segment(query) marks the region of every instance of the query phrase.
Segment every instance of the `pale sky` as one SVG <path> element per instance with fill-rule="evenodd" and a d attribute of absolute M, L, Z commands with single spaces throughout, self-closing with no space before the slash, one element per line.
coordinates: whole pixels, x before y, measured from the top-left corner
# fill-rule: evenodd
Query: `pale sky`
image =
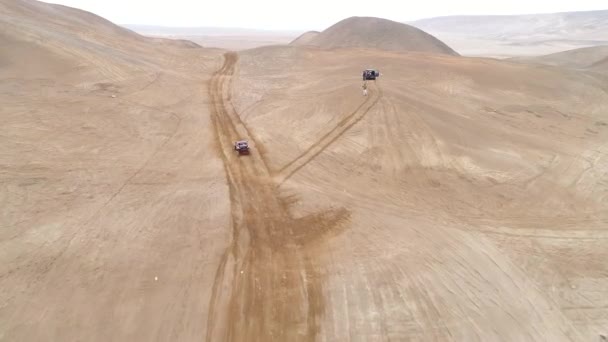
<path fill-rule="evenodd" d="M 406 21 L 438 16 L 470 14 L 519 14 L 608 9 L 608 2 L 604 0 L 458 0 L 423 0 L 404 2 L 397 0 L 341 0 L 337 1 L 325 0 L 169 0 L 46 0 L 46 2 L 58 3 L 86 10 L 102 16 L 118 24 L 137 24 L 188 27 L 198 26 L 213 27 L 234 27 L 276 30 L 322 30 L 342 19 L 352 16 L 369 16 L 380 17 L 397 21 Z"/>

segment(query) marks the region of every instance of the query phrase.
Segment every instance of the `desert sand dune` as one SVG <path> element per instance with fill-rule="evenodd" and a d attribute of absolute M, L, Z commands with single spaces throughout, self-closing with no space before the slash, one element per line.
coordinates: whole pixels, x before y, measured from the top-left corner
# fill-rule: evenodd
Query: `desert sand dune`
<path fill-rule="evenodd" d="M 206 334 L 206 318 L 214 274 L 229 233 L 221 227 L 229 224 L 229 201 L 221 161 L 213 146 L 213 133 L 206 103 L 206 84 L 211 75 L 221 64 L 221 54 L 214 50 L 174 48 L 152 42 L 83 12 L 31 1 L 2 1 L 0 5 L 1 44 L 0 61 L 0 209 L 0 340 L 5 341 L 86 341 L 167 340 L 197 340 Z"/>
<path fill-rule="evenodd" d="M 340 48 L 368 48 L 395 51 L 412 51 L 429 52 L 453 55 L 457 54 L 456 52 L 439 40 L 425 32 L 408 25 L 384 19 L 365 17 L 351 17 L 335 24 L 322 32 L 309 41 L 309 44 L 323 48 L 329 49 Z"/>
<path fill-rule="evenodd" d="M 290 45 L 309 45 L 313 39 L 317 37 L 320 33 L 321 32 L 316 31 L 309 31 L 304 33 L 295 39 L 291 42 L 290 41 Z"/>
<path fill-rule="evenodd" d="M 150 341 L 378 341 L 401 340 L 440 341 L 591 341 L 608 327 L 608 210 L 608 90 L 604 74 L 564 67 L 454 56 L 450 49 L 427 36 L 415 46 L 403 38 L 403 26 L 379 44 L 333 36 L 331 46 L 352 46 L 334 49 L 288 45 L 258 48 L 237 53 L 162 42 L 142 37 L 88 13 L 30 1 L 21 0 L 0 3 L 1 44 L 0 61 L 0 259 L 0 341 Z M 377 67 L 383 75 L 369 86 L 369 97 L 361 94 L 361 69 Z M 231 146 L 235 139 L 249 139 L 253 154 L 238 157 Z"/>
<path fill-rule="evenodd" d="M 292 210 L 301 217 L 334 207 L 349 210 L 350 223 L 324 246 L 309 247 L 318 253 L 313 262 L 323 269 L 324 313 L 318 340 L 348 340 L 357 336 L 364 340 L 414 339 L 423 340 L 585 340 L 595 337 L 605 323 L 605 303 L 595 292 L 606 286 L 605 267 L 593 262 L 606 255 L 601 243 L 606 237 L 606 184 L 601 175 L 607 167 L 605 112 L 607 100 L 604 80 L 573 72 L 541 69 L 498 61 L 415 54 L 404 55 L 377 52 L 327 52 L 297 48 L 273 47 L 242 53 L 231 99 L 262 152 L 279 190 L 298 199 Z M 365 99 L 358 87 L 358 66 L 372 64 L 384 72 Z M 587 259 L 585 270 L 562 261 Z"/>
<path fill-rule="evenodd" d="M 596 71 L 603 72 L 608 72 L 608 57 L 598 61 L 591 65 L 591 69 Z"/>
<path fill-rule="evenodd" d="M 553 54 L 535 57 L 521 58 L 516 58 L 512 60 L 519 61 L 533 62 L 537 63 L 584 70 L 608 71 L 603 68 L 608 57 L 608 45 L 569 50 Z"/>

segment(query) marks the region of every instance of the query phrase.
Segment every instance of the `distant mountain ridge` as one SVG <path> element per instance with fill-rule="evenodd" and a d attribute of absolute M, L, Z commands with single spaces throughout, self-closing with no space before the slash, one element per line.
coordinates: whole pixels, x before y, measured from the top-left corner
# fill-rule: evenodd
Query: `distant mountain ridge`
<path fill-rule="evenodd" d="M 487 56 L 502 55 L 506 57 L 517 56 L 543 55 L 577 48 L 608 44 L 608 10 L 517 15 L 476 15 L 450 16 L 424 19 L 408 23 L 434 35 L 466 55 L 483 55 Z"/>
<path fill-rule="evenodd" d="M 456 16 L 450 16 L 424 19 L 407 23 L 430 32 L 441 32 L 455 34 L 465 34 L 475 36 L 509 39 L 536 37 L 540 39 L 565 39 L 608 40 L 608 10 L 600 10 L 596 11 L 572 12 L 520 15 Z"/>

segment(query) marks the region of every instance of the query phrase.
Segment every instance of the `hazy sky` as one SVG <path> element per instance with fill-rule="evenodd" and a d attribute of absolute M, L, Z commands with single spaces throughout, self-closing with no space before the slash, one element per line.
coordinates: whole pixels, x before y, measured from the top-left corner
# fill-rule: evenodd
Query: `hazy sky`
<path fill-rule="evenodd" d="M 437 16 L 463 14 L 512 14 L 535 13 L 587 10 L 608 9 L 608 2 L 604 0 L 462 0 L 455 1 L 445 0 L 422 0 L 418 1 L 378 0 L 369 1 L 353 0 L 296 0 L 154 0 L 47 0 L 46 2 L 59 3 L 93 12 L 119 24 L 143 24 L 173 26 L 202 26 L 235 27 L 266 29 L 308 30 L 312 29 L 321 30 L 344 18 L 352 16 L 374 16 L 400 21 L 405 21 Z"/>

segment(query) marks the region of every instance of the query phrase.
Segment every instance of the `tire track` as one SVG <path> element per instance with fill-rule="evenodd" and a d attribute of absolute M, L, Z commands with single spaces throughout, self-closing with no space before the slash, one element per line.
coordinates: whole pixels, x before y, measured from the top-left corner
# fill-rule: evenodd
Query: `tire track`
<path fill-rule="evenodd" d="M 375 84 L 373 91 L 370 91 L 370 96 L 353 112 L 347 115 L 333 128 L 314 143 L 305 151 L 292 161 L 279 170 L 275 177 L 276 182 L 281 185 L 309 163 L 325 150 L 351 128 L 363 119 L 370 110 L 382 99 L 383 95 L 382 89 L 379 85 Z"/>
<path fill-rule="evenodd" d="M 272 180 L 266 164 L 257 149 L 253 148 L 249 157 L 237 157 L 232 146 L 233 141 L 242 138 L 251 139 L 251 135 L 230 102 L 231 77 L 234 73 L 238 57 L 235 53 L 227 53 L 222 67 L 214 75 L 209 83 L 210 109 L 219 153 L 223 161 L 230 194 L 232 238 L 222 257 L 216 273 L 209 306 L 206 341 L 314 341 L 319 330 L 319 319 L 323 313 L 325 304 L 322 289 L 322 278 L 318 271 L 318 264 L 313 254 L 307 251 L 307 245 L 311 240 L 317 242 L 346 217 L 345 211 L 326 212 L 297 219 L 291 216 L 288 207 L 288 202 L 279 195 L 277 186 Z"/>

